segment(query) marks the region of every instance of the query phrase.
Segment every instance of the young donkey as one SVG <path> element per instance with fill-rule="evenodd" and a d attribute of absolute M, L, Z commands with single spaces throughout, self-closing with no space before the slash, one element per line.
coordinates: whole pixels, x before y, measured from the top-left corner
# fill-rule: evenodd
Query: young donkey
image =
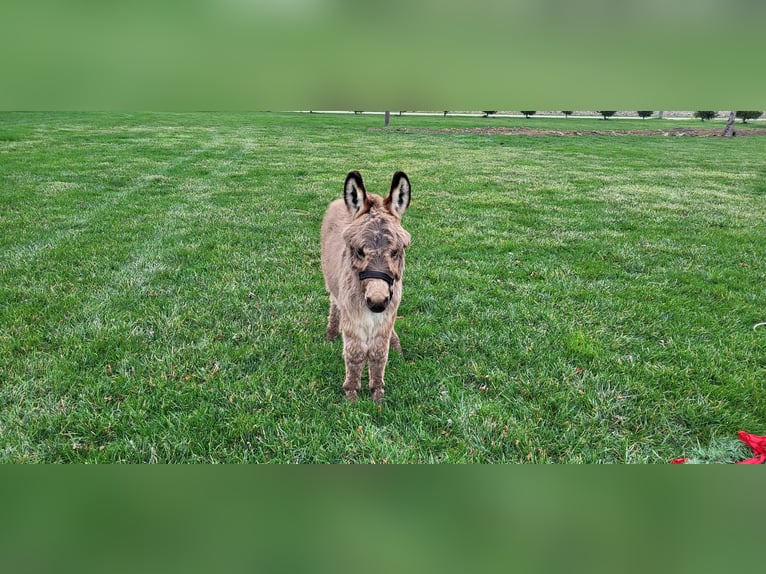
<path fill-rule="evenodd" d="M 365 363 L 369 362 L 369 384 L 374 402 L 381 403 L 384 393 L 384 373 L 390 346 L 401 353 L 401 344 L 393 327 L 402 295 L 402 279 L 405 262 L 404 249 L 410 245 L 411 236 L 399 223 L 410 202 L 410 183 L 406 173 L 399 171 L 394 174 L 389 194 L 384 198 L 366 193 L 362 177 L 358 171 L 351 171 L 345 179 L 344 198 L 333 201 L 328 208 L 323 221 L 321 233 L 321 261 L 326 287 L 330 295 L 330 310 L 326 337 L 331 341 L 342 331 L 346 372 L 343 387 L 347 399 L 354 402 L 361 387 L 361 376 Z"/>

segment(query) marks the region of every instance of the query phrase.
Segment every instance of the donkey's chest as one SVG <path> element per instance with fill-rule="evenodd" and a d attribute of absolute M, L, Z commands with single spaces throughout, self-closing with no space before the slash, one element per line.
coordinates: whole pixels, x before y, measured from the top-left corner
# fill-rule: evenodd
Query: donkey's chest
<path fill-rule="evenodd" d="M 343 332 L 356 338 L 364 342 L 370 343 L 375 339 L 379 337 L 388 337 L 395 317 L 395 312 L 392 308 L 380 313 L 374 313 L 365 309 L 344 314 L 343 321 Z"/>

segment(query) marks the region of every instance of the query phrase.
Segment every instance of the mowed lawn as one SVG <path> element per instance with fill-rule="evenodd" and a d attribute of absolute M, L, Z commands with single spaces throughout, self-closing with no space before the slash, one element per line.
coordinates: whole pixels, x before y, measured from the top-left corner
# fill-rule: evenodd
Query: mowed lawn
<path fill-rule="evenodd" d="M 388 130 L 380 116 L 277 113 L 228 114 L 0 113 L 0 460 L 24 462 L 664 462 L 680 456 L 703 457 L 710 448 L 739 454 L 736 430 L 766 435 L 766 327 L 753 328 L 766 317 L 766 136 L 719 138 L 649 135 L 503 135 L 440 130 L 446 128 L 530 126 L 545 129 L 662 129 L 680 124 L 666 120 L 579 120 L 394 116 Z M 412 203 L 402 222 L 412 236 L 397 327 L 405 355 L 392 354 L 386 373 L 387 393 L 381 409 L 371 401 L 365 385 L 356 405 L 344 400 L 342 344 L 324 341 L 328 304 L 319 264 L 319 231 L 326 204 L 341 195 L 345 174 L 360 169 L 370 192 L 386 193 L 394 170 L 406 170 L 412 183 Z"/>

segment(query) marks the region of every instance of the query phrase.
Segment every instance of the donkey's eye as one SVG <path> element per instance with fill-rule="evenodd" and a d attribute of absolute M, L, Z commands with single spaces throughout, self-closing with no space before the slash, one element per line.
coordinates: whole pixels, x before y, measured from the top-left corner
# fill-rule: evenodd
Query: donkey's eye
<path fill-rule="evenodd" d="M 356 254 L 359 258 L 363 258 L 365 255 L 364 249 L 360 247 L 356 249 Z"/>
<path fill-rule="evenodd" d="M 393 250 L 391 253 L 391 257 L 393 258 L 397 258 L 399 255 L 399 251 L 397 250 Z"/>

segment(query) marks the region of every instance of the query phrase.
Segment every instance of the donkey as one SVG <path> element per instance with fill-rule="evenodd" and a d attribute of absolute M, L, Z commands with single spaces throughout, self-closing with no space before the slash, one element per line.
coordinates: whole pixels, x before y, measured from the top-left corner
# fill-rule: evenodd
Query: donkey
<path fill-rule="evenodd" d="M 399 171 L 394 174 L 390 190 L 385 198 L 366 193 L 361 174 L 357 171 L 352 171 L 346 176 L 343 199 L 334 200 L 328 208 L 323 220 L 321 232 L 321 263 L 326 287 L 330 297 L 330 308 L 326 338 L 332 342 L 342 331 L 344 345 L 345 377 L 343 388 L 347 399 L 354 402 L 361 387 L 361 375 L 365 364 L 369 362 L 369 384 L 373 400 L 379 404 L 384 396 L 384 373 L 390 346 L 402 353 L 400 341 L 394 329 L 394 325 L 402 295 L 402 279 L 405 263 L 405 248 L 410 245 L 411 235 L 400 224 L 401 217 L 409 206 L 411 194 L 410 183 L 406 173 Z"/>

